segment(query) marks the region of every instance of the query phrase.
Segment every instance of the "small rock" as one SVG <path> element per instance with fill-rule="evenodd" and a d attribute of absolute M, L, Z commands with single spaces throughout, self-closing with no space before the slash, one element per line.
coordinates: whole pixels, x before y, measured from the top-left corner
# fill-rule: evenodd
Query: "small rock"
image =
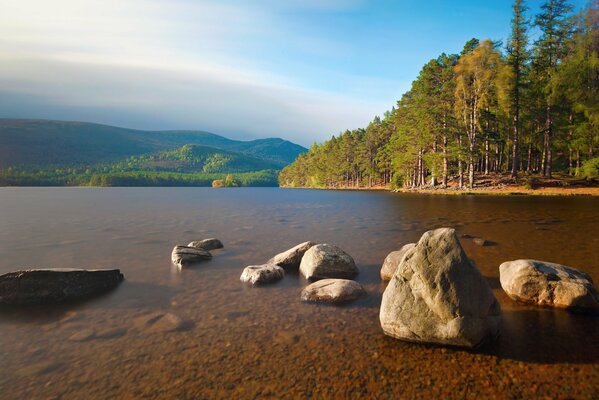
<path fill-rule="evenodd" d="M 278 254 L 269 260 L 267 264 L 274 264 L 278 265 L 286 270 L 298 270 L 302 259 L 306 251 L 315 245 L 315 243 L 308 241 L 297 245 L 290 249 Z"/>
<path fill-rule="evenodd" d="M 184 320 L 175 314 L 169 313 L 156 312 L 140 317 L 134 320 L 134 326 L 142 331 L 154 333 L 163 333 L 184 330 L 187 326 Z"/>
<path fill-rule="evenodd" d="M 210 260 L 212 256 L 209 252 L 205 250 L 192 247 L 178 245 L 173 248 L 172 254 L 172 262 L 180 268 L 192 263 Z"/>
<path fill-rule="evenodd" d="M 403 246 L 400 250 L 391 252 L 385 259 L 380 272 L 381 279 L 385 281 L 389 281 L 393 276 L 398 266 L 406 252 L 412 248 L 417 244 L 411 243 Z"/>
<path fill-rule="evenodd" d="M 307 286 L 301 293 L 301 297 L 302 301 L 315 302 L 319 302 L 335 304 L 340 304 L 349 302 L 357 299 L 367 293 L 360 284 L 354 281 L 345 279 L 322 279 Z"/>
<path fill-rule="evenodd" d="M 264 284 L 274 282 L 279 280 L 283 278 L 285 273 L 283 269 L 280 266 L 272 264 L 261 265 L 247 266 L 243 271 L 240 278 L 241 282 L 249 282 L 254 285 L 259 284 Z"/>
<path fill-rule="evenodd" d="M 84 329 L 82 330 L 77 332 L 70 336 L 68 340 L 73 341 L 79 342 L 84 341 L 91 339 L 95 336 L 95 331 L 92 329 Z"/>
<path fill-rule="evenodd" d="M 480 246 L 485 246 L 489 245 L 489 242 L 486 240 L 482 238 L 474 238 L 473 241 L 476 244 Z"/>
<path fill-rule="evenodd" d="M 0 276 L 0 304 L 15 305 L 32 305 L 64 302 L 82 299 L 103 293 L 116 287 L 123 279 L 123 274 L 117 269 L 88 270 L 82 269 L 33 269 L 7 273 Z"/>
<path fill-rule="evenodd" d="M 202 250 L 210 251 L 211 250 L 220 249 L 224 247 L 222 242 L 219 239 L 215 238 L 210 238 L 202 240 L 190 242 L 187 247 L 190 247 Z"/>
<path fill-rule="evenodd" d="M 467 234 L 461 234 L 460 237 L 466 239 L 473 239 L 474 237 L 473 235 Z"/>
<path fill-rule="evenodd" d="M 317 244 L 307 250 L 302 258 L 300 266 L 300 271 L 305 278 L 311 280 L 316 280 L 330 278 L 350 279 L 356 276 L 359 271 L 352 257 L 337 246 L 326 244 Z"/>
<path fill-rule="evenodd" d="M 500 272 L 500 282 L 503 289 L 512 299 L 531 304 L 561 308 L 599 311 L 599 293 L 593 284 L 592 279 L 585 273 L 579 270 L 559 264 L 542 261 L 521 259 L 502 263 L 499 268 Z"/>

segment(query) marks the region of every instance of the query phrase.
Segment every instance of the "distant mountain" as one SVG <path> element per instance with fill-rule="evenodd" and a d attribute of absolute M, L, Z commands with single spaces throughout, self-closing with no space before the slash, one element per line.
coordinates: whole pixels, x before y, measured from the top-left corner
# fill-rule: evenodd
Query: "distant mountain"
<path fill-rule="evenodd" d="M 187 145 L 198 145 L 187 150 L 195 154 L 210 152 L 222 155 L 232 167 L 248 170 L 249 165 L 255 164 L 256 169 L 279 169 L 292 162 L 301 153 L 307 151 L 304 147 L 279 138 L 272 138 L 247 141 L 232 140 L 212 133 L 200 131 L 145 131 L 84 122 L 19 119 L 0 119 L 0 168 L 11 166 L 34 167 L 84 165 L 119 162 L 128 157 L 175 150 Z M 219 153 L 214 152 L 214 148 L 224 150 Z M 163 153 L 163 158 L 172 156 Z M 213 148 L 209 151 L 206 146 Z"/>

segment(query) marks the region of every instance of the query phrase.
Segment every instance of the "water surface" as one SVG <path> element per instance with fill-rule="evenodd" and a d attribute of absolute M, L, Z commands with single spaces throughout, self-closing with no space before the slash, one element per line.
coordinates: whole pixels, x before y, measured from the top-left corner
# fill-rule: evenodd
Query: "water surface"
<path fill-rule="evenodd" d="M 516 397 L 599 397 L 599 318 L 519 305 L 505 296 L 498 283 L 498 264 L 516 258 L 533 258 L 566 264 L 585 271 L 599 282 L 599 199 L 587 197 L 522 197 L 402 195 L 384 192 L 350 192 L 265 188 L 214 189 L 206 188 L 0 188 L 0 273 L 29 267 L 120 268 L 127 279 L 112 293 L 80 304 L 0 311 L 0 398 L 134 398 L 373 397 L 503 398 Z M 483 237 L 492 244 L 481 248 L 468 239 L 461 239 L 465 251 L 488 280 L 502 306 L 504 321 L 501 339 L 474 352 L 406 343 L 383 335 L 377 317 L 384 284 L 377 275 L 387 253 L 418 239 L 425 230 L 448 226 L 455 227 L 459 233 Z M 361 272 L 357 279 L 370 295 L 350 306 L 336 307 L 301 303 L 299 294 L 307 281 L 292 273 L 274 285 L 256 288 L 238 282 L 244 266 L 264 262 L 275 254 L 305 240 L 338 244 L 355 258 Z M 179 271 L 169 263 L 172 246 L 208 237 L 219 237 L 226 249 L 213 252 L 214 260 Z M 188 322 L 185 330 L 165 333 L 148 332 L 134 321 L 153 312 L 171 312 Z M 78 342 L 68 339 L 85 328 L 111 336 Z"/>

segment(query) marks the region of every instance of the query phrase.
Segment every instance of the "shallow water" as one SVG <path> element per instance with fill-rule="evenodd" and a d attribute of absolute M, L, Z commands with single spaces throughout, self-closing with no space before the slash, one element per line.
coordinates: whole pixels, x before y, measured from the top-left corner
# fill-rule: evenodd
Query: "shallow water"
<path fill-rule="evenodd" d="M 439 196 L 407 195 L 379 192 L 351 192 L 257 188 L 221 189 L 191 188 L 0 188 L 0 273 L 31 267 L 121 268 L 126 280 L 109 294 L 80 304 L 0 311 L 0 398 L 214 398 L 293 397 L 414 398 L 599 397 L 599 318 L 519 305 L 507 298 L 498 284 L 499 263 L 518 258 L 533 258 L 562 263 L 584 270 L 599 283 L 599 198 Z M 378 276 L 384 256 L 406 243 L 416 241 L 425 230 L 446 226 L 456 227 L 458 233 L 484 237 L 492 244 L 481 248 L 468 239 L 461 239 L 465 251 L 489 281 L 503 309 L 503 330 L 500 339 L 474 352 L 407 343 L 383 335 L 377 318 L 383 285 Z M 241 270 L 305 240 L 337 244 L 354 257 L 361 271 L 357 279 L 370 295 L 350 306 L 334 307 L 302 303 L 298 295 L 307 282 L 293 273 L 274 285 L 254 289 L 239 282 Z M 172 246 L 208 237 L 219 237 L 226 249 L 214 251 L 213 260 L 180 271 L 169 264 Z M 150 332 L 137 324 L 136 319 L 156 311 L 173 313 L 186 321 L 185 330 L 165 333 Z M 70 340 L 71 335 L 91 328 L 97 337 L 81 342 Z"/>

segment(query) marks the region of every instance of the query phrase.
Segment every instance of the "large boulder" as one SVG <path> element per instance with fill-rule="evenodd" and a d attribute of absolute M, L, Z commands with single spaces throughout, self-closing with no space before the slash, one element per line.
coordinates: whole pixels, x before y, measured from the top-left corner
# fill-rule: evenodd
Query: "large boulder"
<path fill-rule="evenodd" d="M 385 334 L 408 341 L 431 343 L 472 348 L 499 334 L 501 318 L 500 306 L 487 282 L 477 269 L 470 263 L 459 242 L 454 229 L 442 228 L 426 232 L 415 246 L 407 252 L 383 294 L 380 312 L 380 322 Z"/>
<path fill-rule="evenodd" d="M 279 280 L 284 277 L 284 270 L 280 266 L 273 264 L 267 264 L 263 265 L 259 265 L 247 266 L 243 271 L 239 279 L 243 282 L 248 282 L 254 285 L 260 284 L 264 284 L 274 282 Z"/>
<path fill-rule="evenodd" d="M 387 256 L 384 261 L 380 272 L 380 276 L 382 280 L 387 281 L 391 280 L 396 270 L 407 251 L 414 247 L 417 244 L 411 243 L 403 246 L 400 250 L 391 252 Z"/>
<path fill-rule="evenodd" d="M 345 279 L 322 279 L 307 286 L 301 293 L 301 300 L 309 302 L 319 302 L 335 304 L 340 304 L 349 302 L 357 299 L 367 293 L 360 284 L 354 281 Z"/>
<path fill-rule="evenodd" d="M 536 305 L 562 308 L 599 311 L 599 293 L 593 284 L 592 279 L 585 273 L 576 269 L 559 264 L 535 260 L 522 259 L 502 263 L 499 268 L 501 285 L 508 296 L 515 300 Z"/>
<path fill-rule="evenodd" d="M 55 303 L 77 300 L 100 294 L 116 287 L 123 279 L 123 274 L 117 269 L 86 270 L 82 269 L 33 269 L 7 273 L 0 276 L 0 304 L 15 305 L 29 305 Z"/>
<path fill-rule="evenodd" d="M 316 280 L 328 278 L 333 278 L 350 279 L 356 276 L 359 272 L 352 257 L 337 246 L 326 244 L 317 244 L 308 249 L 302 258 L 300 265 L 300 273 L 307 279 L 312 280 Z"/>
<path fill-rule="evenodd" d="M 293 270 L 297 271 L 300 266 L 301 261 L 306 251 L 316 244 L 312 242 L 308 241 L 300 244 L 290 249 L 278 254 L 272 258 L 267 262 L 270 264 L 274 264 L 278 265 L 286 270 Z"/>
<path fill-rule="evenodd" d="M 218 249 L 220 249 L 224 247 L 222 243 L 219 239 L 215 238 L 207 238 L 209 239 L 205 239 L 198 241 L 193 241 L 188 244 L 187 247 L 191 247 L 207 251 Z"/>
<path fill-rule="evenodd" d="M 180 268 L 181 268 L 189 264 L 210 260 L 212 257 L 211 253 L 205 250 L 186 246 L 177 245 L 173 249 L 171 256 L 172 262 Z"/>

